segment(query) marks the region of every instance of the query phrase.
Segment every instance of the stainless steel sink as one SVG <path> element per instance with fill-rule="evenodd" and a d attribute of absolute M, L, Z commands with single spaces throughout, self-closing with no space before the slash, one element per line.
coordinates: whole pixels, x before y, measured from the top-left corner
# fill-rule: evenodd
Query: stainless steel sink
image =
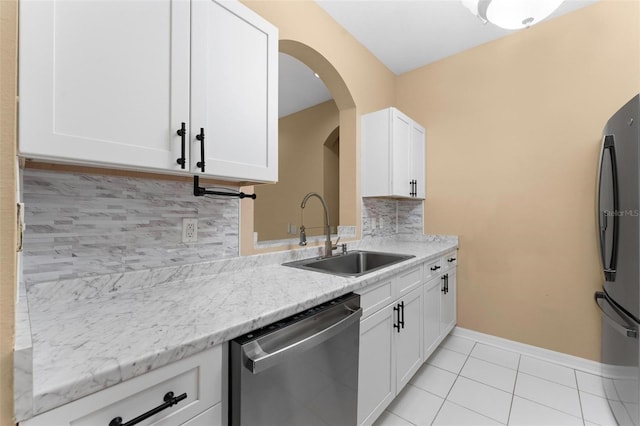
<path fill-rule="evenodd" d="M 416 256 L 408 255 L 366 251 L 352 251 L 345 254 L 341 254 L 325 258 L 314 258 L 285 263 L 282 265 L 303 269 L 331 274 L 341 276 L 355 277 L 363 275 L 403 261 Z"/>

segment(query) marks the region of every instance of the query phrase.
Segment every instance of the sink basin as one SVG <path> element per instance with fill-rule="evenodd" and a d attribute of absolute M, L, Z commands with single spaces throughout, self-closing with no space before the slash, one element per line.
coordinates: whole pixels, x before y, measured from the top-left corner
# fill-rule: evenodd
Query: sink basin
<path fill-rule="evenodd" d="M 282 265 L 303 269 L 336 275 L 354 277 L 363 275 L 383 268 L 402 261 L 415 257 L 411 255 L 365 251 L 353 251 L 346 254 L 341 254 L 326 258 L 314 258 L 285 263 Z"/>

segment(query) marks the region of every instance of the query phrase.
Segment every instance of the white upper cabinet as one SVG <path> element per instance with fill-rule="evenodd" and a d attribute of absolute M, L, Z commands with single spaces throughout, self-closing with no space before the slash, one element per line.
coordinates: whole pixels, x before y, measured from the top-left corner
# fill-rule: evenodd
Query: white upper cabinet
<path fill-rule="evenodd" d="M 202 141 L 195 137 L 204 129 L 204 173 L 227 177 L 240 180 L 277 181 L 278 162 L 277 139 L 278 30 L 255 13 L 238 2 L 206 0 L 192 0 L 191 97 L 192 108 L 191 125 L 192 166 L 194 173 L 203 169 L 196 164 L 202 161 Z"/>
<path fill-rule="evenodd" d="M 23 157 L 86 165 L 181 174 L 197 173 L 201 147 L 196 137 L 205 128 L 205 174 L 233 180 L 277 181 L 277 29 L 237 1 L 185 0 L 123 1 L 22 0 L 20 17 L 20 128 L 19 151 Z M 183 122 L 185 127 L 183 156 L 181 130 Z"/>
<path fill-rule="evenodd" d="M 414 198 L 423 199 L 425 195 L 425 129 L 413 120 L 395 108 L 388 108 L 378 111 L 363 115 L 362 120 L 361 146 L 362 192 L 362 197 L 387 197 Z"/>

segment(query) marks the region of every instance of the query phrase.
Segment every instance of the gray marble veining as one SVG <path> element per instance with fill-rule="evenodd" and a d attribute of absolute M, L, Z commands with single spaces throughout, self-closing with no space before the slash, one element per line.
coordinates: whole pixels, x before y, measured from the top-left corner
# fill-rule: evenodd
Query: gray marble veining
<path fill-rule="evenodd" d="M 18 290 L 18 299 L 15 309 L 15 330 L 14 353 L 14 411 L 17 419 L 22 419 L 31 417 L 32 409 L 33 349 L 31 334 L 31 327 L 29 311 L 26 291 L 24 283 L 20 283 Z"/>
<path fill-rule="evenodd" d="M 23 276 L 27 284 L 48 281 L 146 269 L 171 265 L 180 265 L 206 260 L 239 256 L 239 201 L 235 199 L 223 199 L 193 196 L 193 186 L 190 182 L 24 169 L 22 190 L 25 212 L 26 231 L 24 239 Z M 185 217 L 198 219 L 198 242 L 186 244 L 181 242 L 182 221 Z"/>
<path fill-rule="evenodd" d="M 364 238 L 369 236 L 376 237 L 391 236 L 397 234 L 423 234 L 423 200 L 402 199 L 362 198 L 362 234 Z"/>
<path fill-rule="evenodd" d="M 359 278 L 345 278 L 280 266 L 281 262 L 319 255 L 320 248 L 314 248 L 141 271 L 113 274 L 107 276 L 32 285 L 28 288 L 29 310 L 33 343 L 33 414 L 38 414 L 190 355 L 350 291 L 358 289 L 457 247 L 457 238 L 413 235 L 398 235 L 386 238 L 367 238 L 350 244 L 350 250 L 355 248 L 413 254 L 415 258 Z"/>

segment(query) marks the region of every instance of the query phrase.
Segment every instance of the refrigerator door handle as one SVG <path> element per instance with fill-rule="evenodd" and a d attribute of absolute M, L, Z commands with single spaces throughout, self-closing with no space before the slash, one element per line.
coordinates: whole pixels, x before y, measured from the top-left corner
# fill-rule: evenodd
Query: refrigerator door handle
<path fill-rule="evenodd" d="M 601 154 L 599 172 L 599 181 L 597 194 L 599 210 L 599 233 L 601 257 L 606 281 L 615 281 L 617 265 L 619 237 L 619 185 L 615 145 L 615 140 L 613 135 L 605 135 Z M 609 152 L 612 178 L 612 191 L 613 211 L 600 210 L 602 177 L 603 165 L 607 151 Z M 609 227 L 609 216 L 613 216 L 611 253 L 607 261 L 606 244 L 606 232 Z"/>
<path fill-rule="evenodd" d="M 606 313 L 601 304 L 600 300 L 604 300 L 604 304 L 605 303 L 609 304 L 615 311 L 617 311 L 606 299 L 605 293 L 601 292 L 595 292 L 594 296 L 596 304 L 601 311 L 602 317 L 610 326 L 618 332 L 627 337 L 632 338 L 638 338 L 637 330 L 630 328 L 626 325 L 623 325 L 619 323 Z"/>

